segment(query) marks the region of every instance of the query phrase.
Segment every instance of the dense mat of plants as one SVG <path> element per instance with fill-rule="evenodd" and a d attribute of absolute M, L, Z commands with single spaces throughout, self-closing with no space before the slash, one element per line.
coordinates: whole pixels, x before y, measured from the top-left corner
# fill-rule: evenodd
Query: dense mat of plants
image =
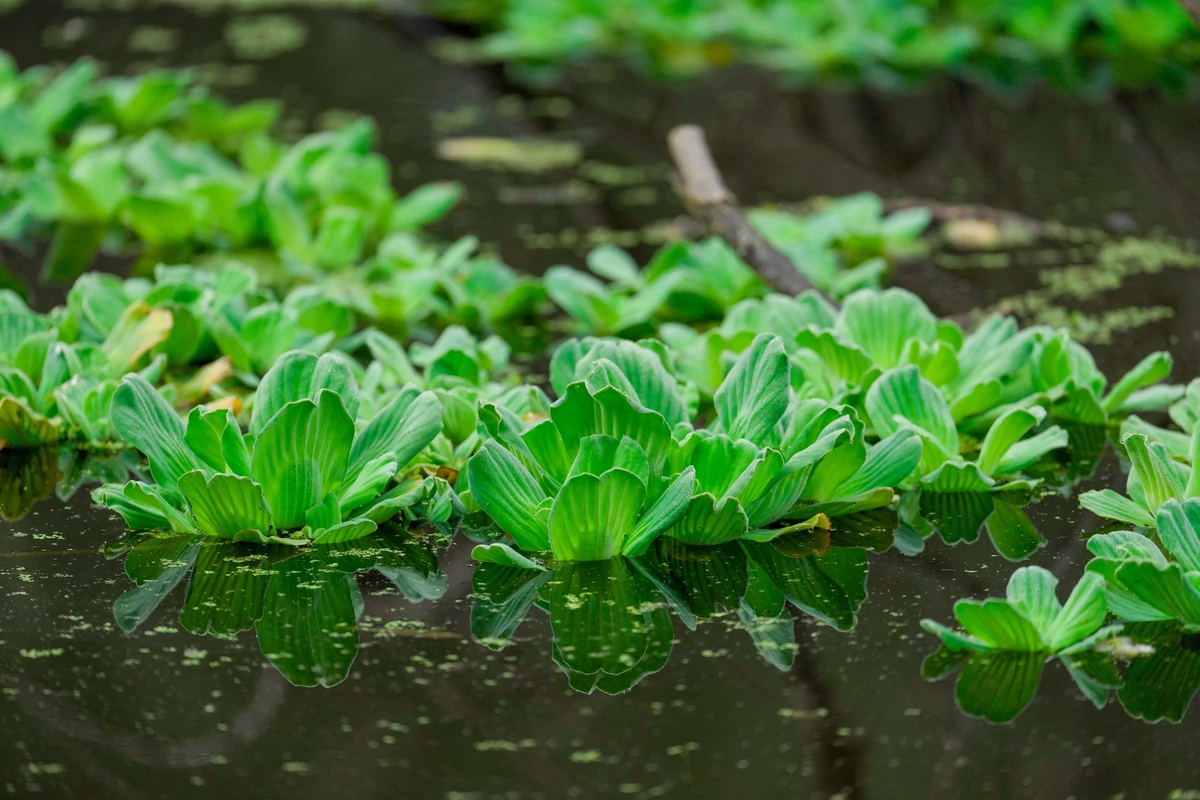
<path fill-rule="evenodd" d="M 1182 85 L 1197 61 L 1197 32 L 1182 4 L 1169 0 L 1089 0 L 986 2 L 963 0 L 862 0 L 852 3 L 825 3 L 796 0 L 710 0 L 682 3 L 671 0 L 619 0 L 597 3 L 586 0 L 428 0 L 433 11 L 482 25 L 489 32 L 475 48 L 485 57 L 537 65 L 555 65 L 592 56 L 619 56 L 658 74 L 679 75 L 747 60 L 805 80 L 846 78 L 893 84 L 945 70 L 982 75 L 994 82 L 1013 84 L 1041 76 L 1075 89 L 1164 82 Z"/>
<path fill-rule="evenodd" d="M 55 73 L 17 69 L 0 57 L 0 240 L 23 247 L 53 236 L 50 257 L 85 230 L 95 251 L 127 257 L 133 277 L 85 272 L 59 308 L 37 313 L 12 291 L 0 292 L 0 450 L 29 452 L 29 467 L 62 465 L 45 448 L 104 464 L 64 475 L 71 491 L 89 478 L 101 482 L 92 498 L 123 517 L 140 548 L 188 556 L 158 560 L 116 612 L 124 628 L 136 627 L 202 554 L 237 544 L 277 563 L 295 555 L 295 581 L 345 581 L 348 567 L 323 572 L 321 558 L 340 559 L 385 526 L 470 531 L 479 563 L 476 639 L 501 647 L 537 599 L 564 632 L 575 626 L 572 587 L 620 589 L 639 607 L 663 599 L 687 622 L 734 607 L 766 659 L 782 667 L 780 619 L 787 601 L 839 630 L 852 627 L 866 595 L 867 550 L 918 552 L 925 537 L 971 542 L 985 530 L 1005 558 L 1024 559 L 1042 542 L 1020 507 L 1039 491 L 1074 484 L 1110 433 L 1120 436 L 1132 466 L 1127 491 L 1086 493 L 1083 507 L 1134 528 L 1089 539 L 1088 574 L 1062 606 L 1045 571 L 1018 571 L 1005 601 L 959 603 L 961 633 L 927 622 L 945 644 L 929 675 L 1019 652 L 1031 677 L 1050 659 L 1061 659 L 1086 695 L 1102 705 L 1119 675 L 1099 653 L 1126 624 L 1172 623 L 1188 634 L 1200 625 L 1200 481 L 1190 466 L 1200 445 L 1200 385 L 1170 386 L 1171 355 L 1153 352 L 1114 382 L 1065 331 L 993 315 L 968 326 L 939 319 L 914 293 L 878 284 L 930 222 L 923 211 L 886 215 L 874 196 L 846 197 L 806 215 L 758 210 L 751 219 L 819 288 L 794 297 L 774 293 L 721 240 L 669 243 L 644 266 L 616 247 L 593 250 L 583 268 L 556 266 L 540 278 L 519 275 L 469 237 L 447 245 L 421 230 L 450 210 L 460 190 L 439 184 L 397 196 L 367 120 L 284 144 L 271 136 L 272 104 L 231 108 L 174 73 L 101 79 L 88 61 Z M 562 662 L 574 686 L 619 691 L 665 662 L 663 618 L 650 613 L 627 637 L 642 665 Z M 732 588 L 717 600 L 679 578 L 706 568 Z M 302 680 L 335 683 L 350 663 L 342 650 L 326 673 Z M 1165 410 L 1178 431 L 1137 416 Z M 1016 704 L 979 712 L 997 720 L 1020 712 Z"/>

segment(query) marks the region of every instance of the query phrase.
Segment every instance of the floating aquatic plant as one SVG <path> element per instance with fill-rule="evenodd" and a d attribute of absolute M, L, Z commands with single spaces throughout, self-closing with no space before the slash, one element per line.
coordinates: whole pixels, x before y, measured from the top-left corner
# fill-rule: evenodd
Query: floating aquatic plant
<path fill-rule="evenodd" d="M 941 639 L 943 648 L 927 659 L 923 669 L 927 678 L 937 680 L 966 663 L 958 680 L 956 695 L 964 712 L 996 722 L 1011 722 L 1033 699 L 1045 664 L 1052 659 L 1062 660 L 1081 692 L 1098 707 L 1105 706 L 1111 690 L 1119 685 L 1119 676 L 1110 659 L 1094 650 L 1098 643 L 1120 632 L 1122 625 L 1104 625 L 1108 615 L 1103 578 L 1089 573 L 1077 584 L 1064 604 L 1056 598 L 1057 578 L 1041 567 L 1024 567 L 1015 571 L 1009 582 L 1005 599 L 959 600 L 955 605 L 955 615 L 965 632 L 957 632 L 927 618 L 921 626 Z"/>
<path fill-rule="evenodd" d="M 431 442 L 441 428 L 441 407 L 435 395 L 413 389 L 399 394 L 360 429 L 355 426 L 359 390 L 348 367 L 335 357 L 294 352 L 283 355 L 265 376 L 254 398 L 248 436 L 244 434 L 230 411 L 195 408 L 184 422 L 143 378 L 128 376 L 114 393 L 110 418 L 120 436 L 147 456 L 155 483 L 130 482 L 122 486 L 109 485 L 96 490 L 95 500 L 121 514 L 133 530 L 166 529 L 181 533 L 201 533 L 237 541 L 332 544 L 369 536 L 384 520 L 428 500 L 437 489 L 436 479 L 411 478 L 388 490 L 399 469 Z"/>

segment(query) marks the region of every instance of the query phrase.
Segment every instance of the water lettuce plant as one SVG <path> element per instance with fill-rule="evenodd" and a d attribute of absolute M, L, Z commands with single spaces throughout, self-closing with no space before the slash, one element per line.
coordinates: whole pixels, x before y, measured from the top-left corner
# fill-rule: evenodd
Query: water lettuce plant
<path fill-rule="evenodd" d="M 866 0 L 847 6 L 779 0 L 743 4 L 705 3 L 678 4 L 664 0 L 622 0 L 601 4 L 572 0 L 520 0 L 499 4 L 433 0 L 431 8 L 447 16 L 475 22 L 490 34 L 461 46 L 481 58 L 541 66 L 560 66 L 603 55 L 626 60 L 654 75 L 684 76 L 741 61 L 765 66 L 799 80 L 852 79 L 892 86 L 943 71 L 960 72 L 1007 86 L 1044 78 L 1072 88 L 1092 87 L 1094 82 L 1138 85 L 1155 81 L 1178 82 L 1195 60 L 1190 48 L 1197 35 L 1184 8 L 1174 3 L 1088 3 L 1077 0 L 1052 3 L 982 4 L 957 0 L 932 4 L 906 0 Z"/>
<path fill-rule="evenodd" d="M 1095 650 L 1099 643 L 1121 632 L 1122 625 L 1105 625 L 1108 613 L 1103 579 L 1090 572 L 1077 584 L 1064 604 L 1056 596 L 1058 579 L 1041 567 L 1022 567 L 1011 575 L 1004 599 L 991 598 L 983 601 L 957 600 L 953 611 L 964 631 L 958 632 L 929 619 L 922 620 L 922 627 L 942 640 L 942 648 L 927 659 L 922 669 L 927 679 L 938 680 L 962 666 L 955 695 L 964 712 L 996 722 L 1010 722 L 1033 700 L 1045 664 L 1057 658 L 1065 665 L 1082 694 L 1098 707 L 1106 705 L 1111 690 L 1120 685 L 1119 675 L 1110 659 Z"/>
<path fill-rule="evenodd" d="M 18 238 L 55 223 L 67 224 L 59 231 L 113 227 L 131 232 L 154 257 L 175 248 L 227 251 L 270 246 L 286 268 L 303 273 L 336 270 L 355 265 L 389 232 L 411 231 L 437 220 L 453 206 L 462 189 L 452 184 L 431 185 L 399 199 L 391 185 L 389 163 L 373 149 L 374 124 L 362 118 L 334 131 L 314 132 L 289 147 L 269 134 L 282 109 L 276 102 L 258 101 L 234 108 L 193 84 L 187 72 L 157 71 L 133 78 L 97 79 L 96 63 L 84 58 L 50 80 L 41 69 L 19 73 L 10 57 L 0 52 L 0 163 L 13 190 L 0 194 L 0 238 Z M 83 237 L 95 253 L 101 238 Z"/>
<path fill-rule="evenodd" d="M 1125 436 L 1122 442 L 1131 464 L 1126 487 L 1128 497 L 1109 489 L 1084 492 L 1079 499 L 1080 505 L 1099 516 L 1144 528 L 1154 528 L 1161 507 L 1170 501 L 1180 501 L 1200 496 L 1200 475 L 1188 465 L 1176 461 L 1162 442 L 1150 442 L 1142 432 Z M 1200 435 L 1193 434 L 1191 452 L 1200 444 Z"/>
<path fill-rule="evenodd" d="M 184 422 L 145 380 L 133 375 L 124 379 L 113 395 L 110 418 L 120 436 L 147 456 L 155 483 L 131 481 L 122 486 L 103 486 L 94 493 L 96 501 L 120 513 L 133 530 L 166 529 L 179 533 L 198 533 L 239 541 L 309 544 L 333 544 L 368 536 L 385 520 L 428 499 L 436 484 L 413 477 L 388 490 L 399 469 L 430 442 L 441 428 L 441 407 L 435 395 L 414 389 L 402 393 L 359 429 L 355 424 L 359 391 L 347 366 L 337 358 L 294 351 L 281 357 L 265 376 L 254 398 L 248 436 L 244 434 L 230 411 L 194 408 Z"/>
<path fill-rule="evenodd" d="M 1089 575 L 1101 576 L 1106 582 L 1110 605 L 1117 616 L 1130 622 L 1150 622 L 1173 620 L 1181 623 L 1185 632 L 1200 631 L 1200 499 L 1190 498 L 1182 500 L 1169 498 L 1156 511 L 1157 542 L 1139 533 L 1121 531 L 1096 535 L 1088 539 L 1088 549 L 1095 557 L 1087 566 Z"/>
<path fill-rule="evenodd" d="M 38 447 L 63 441 L 95 447 L 111 444 L 115 438 L 108 417 L 108 405 L 119 377 L 140 367 L 152 381 L 163 371 L 162 359 L 149 360 L 149 354 L 168 337 L 172 327 L 172 314 L 136 302 L 119 311 L 104 339 L 94 344 L 70 341 L 54 323 L 62 320 L 36 314 L 17 296 L 7 291 L 0 293 L 0 448 Z"/>

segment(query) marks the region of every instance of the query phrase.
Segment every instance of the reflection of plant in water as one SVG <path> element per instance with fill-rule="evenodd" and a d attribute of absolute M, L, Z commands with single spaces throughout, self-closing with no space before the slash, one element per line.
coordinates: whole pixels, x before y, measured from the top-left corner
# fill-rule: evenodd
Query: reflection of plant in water
<path fill-rule="evenodd" d="M 960 600 L 955 604 L 955 615 L 966 633 L 959 633 L 926 618 L 921 625 L 942 639 L 942 648 L 927 659 L 923 670 L 928 679 L 938 680 L 966 662 L 957 683 L 956 696 L 964 712 L 996 722 L 1010 722 L 1034 699 L 1044 664 L 1055 657 L 1066 666 L 1082 693 L 1099 708 L 1106 704 L 1110 691 L 1120 683 L 1115 665 L 1095 649 L 1097 643 L 1116 635 L 1121 625 L 1103 627 L 1108 613 L 1102 578 L 1090 574 L 1077 585 L 1064 605 L 1056 597 L 1057 578 L 1040 567 L 1024 567 L 1015 572 L 1009 582 L 1006 599 Z"/>
<path fill-rule="evenodd" d="M 62 476 L 59 466 L 59 455 L 55 448 L 19 449 L 0 450 L 0 518 L 7 522 L 15 521 L 25 516 L 34 505 L 50 497 Z"/>
<path fill-rule="evenodd" d="M 432 551 L 424 542 L 387 530 L 356 541 L 303 550 L 277 545 L 262 549 L 188 534 L 144 537 L 115 551 L 126 552 L 125 571 L 136 586 L 114 601 L 113 610 L 119 628 L 130 633 L 146 622 L 167 596 L 186 580 L 187 591 L 179 623 L 193 634 L 234 638 L 244 631 L 254 630 L 263 653 L 288 680 L 297 686 L 334 686 L 346 678 L 358 651 L 358 621 L 364 605 L 355 574 L 375 570 L 392 580 L 411 602 L 440 597 L 447 587 Z"/>
<path fill-rule="evenodd" d="M 834 525 L 834 531 L 812 529 L 778 537 L 769 542 L 737 541 L 714 546 L 687 545 L 669 536 L 657 539 L 642 558 L 612 558 L 598 562 L 561 562 L 547 568 L 506 548 L 476 546 L 473 557 L 487 559 L 474 573 L 471 624 L 474 639 L 497 650 L 512 645 L 518 629 L 534 605 L 548 612 L 554 637 L 553 655 L 575 689 L 589 693 L 595 688 L 610 694 L 626 691 L 642 678 L 665 667 L 673 638 L 669 609 L 691 630 L 704 620 L 736 613 L 736 626 L 746 631 L 764 660 L 783 671 L 791 668 L 797 649 L 793 621 L 787 610 L 788 603 L 840 631 L 853 628 L 867 593 L 867 547 L 883 552 L 891 543 L 891 533 L 865 520 L 863 525 Z"/>

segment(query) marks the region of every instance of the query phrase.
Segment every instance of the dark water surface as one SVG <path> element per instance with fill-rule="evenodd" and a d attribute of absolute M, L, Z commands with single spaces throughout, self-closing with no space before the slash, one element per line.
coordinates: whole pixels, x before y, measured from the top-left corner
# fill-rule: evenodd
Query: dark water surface
<path fill-rule="evenodd" d="M 90 798 L 567 797 L 908 797 L 1153 798 L 1200 796 L 1200 762 L 1191 759 L 1196 716 L 1152 725 L 1132 718 L 1116 699 L 1098 711 L 1079 692 L 1060 663 L 1047 664 L 1036 699 L 1012 725 L 999 726 L 965 716 L 956 705 L 953 679 L 927 682 L 920 665 L 937 644 L 918 627 L 922 616 L 948 621 L 955 598 L 1001 594 L 1013 567 L 987 539 L 951 547 L 932 537 L 920 555 L 870 554 L 869 593 L 853 631 L 842 633 L 789 605 L 797 648 L 769 664 L 754 646 L 721 579 L 680 578 L 694 610 L 724 594 L 728 603 L 690 631 L 667 607 L 639 572 L 557 576 L 525 619 L 502 650 L 485 647 L 468 541 L 402 540 L 406 554 L 380 572 L 350 555 L 339 575 L 316 573 L 296 581 L 314 610 L 304 623 L 272 621 L 295 636 L 276 652 L 245 630 L 233 639 L 190 633 L 179 615 L 200 594 L 180 583 L 131 635 L 118 629 L 112 604 L 134 587 L 121 560 L 100 553 L 125 533 L 120 521 L 92 508 L 85 489 L 64 500 L 53 495 L 55 468 L 7 457 L 1 468 L 27 495 L 47 498 L 0 532 L 0 787 L 11 795 Z M 373 115 L 400 188 L 435 179 L 461 179 L 470 189 L 466 205 L 436 230 L 447 238 L 473 232 L 518 268 L 538 272 L 557 262 L 578 263 L 587 243 L 611 239 L 646 253 L 655 241 L 654 225 L 680 212 L 666 183 L 664 134 L 679 121 L 704 123 L 731 184 L 747 202 L 786 201 L 865 190 L 993 205 L 1089 228 L 1134 227 L 1154 244 L 1121 251 L 1119 243 L 1033 245 L 1006 267 L 948 251 L 896 271 L 895 282 L 915 290 L 941 314 L 960 314 L 1034 292 L 1044 304 L 1018 306 L 1026 319 L 1102 320 L 1088 329 L 1102 367 L 1113 377 L 1152 349 L 1172 349 L 1180 381 L 1197 375 L 1200 282 L 1183 236 L 1200 237 L 1195 102 L 1142 95 L 1086 102 L 1037 93 L 1008 99 L 950 82 L 890 96 L 870 91 L 785 91 L 774 78 L 742 70 L 676 86 L 649 85 L 608 66 L 582 69 L 553 84 L 491 68 L 446 65 L 428 51 L 445 30 L 422 20 L 327 11 L 288 12 L 290 31 L 303 30 L 303 46 L 270 58 L 251 58 L 231 44 L 232 12 L 199 15 L 166 6 L 126 14 L 34 0 L 0 19 L 0 45 L 26 66 L 92 55 L 116 71 L 148 65 L 194 66 L 233 98 L 283 96 L 296 132 L 312 127 L 330 108 Z M 578 164 L 540 172 L 472 167 L 436 157 L 438 142 L 463 135 L 578 142 Z M 1082 538 L 1099 524 L 1070 497 L 1053 495 L 1026 509 L 1046 544 L 1029 559 L 1073 584 L 1087 556 Z M 556 660 L 573 663 L 614 649 L 641 682 L 618 696 L 574 691 Z M 611 588 L 610 610 L 641 606 L 638 627 L 598 611 L 575 644 L 555 641 L 552 621 L 569 619 Z M 40 252 L 0 254 L 43 308 L 61 299 L 67 287 L 39 279 Z M 292 686 L 318 662 L 342 669 L 360 642 L 346 680 L 331 688 Z M 1182 659 L 1151 695 L 1189 697 L 1200 680 Z M 1112 450 L 1078 490 L 1124 484 Z M 1115 262 L 1126 266 L 1124 284 L 1093 291 L 1087 275 Z M 8 488 L 2 497 L 6 518 L 22 512 L 20 492 Z M 1130 309 L 1167 309 L 1148 324 L 1129 325 Z M 359 592 L 364 606 L 356 631 L 343 618 Z M 717 574 L 702 563 L 693 575 Z"/>

